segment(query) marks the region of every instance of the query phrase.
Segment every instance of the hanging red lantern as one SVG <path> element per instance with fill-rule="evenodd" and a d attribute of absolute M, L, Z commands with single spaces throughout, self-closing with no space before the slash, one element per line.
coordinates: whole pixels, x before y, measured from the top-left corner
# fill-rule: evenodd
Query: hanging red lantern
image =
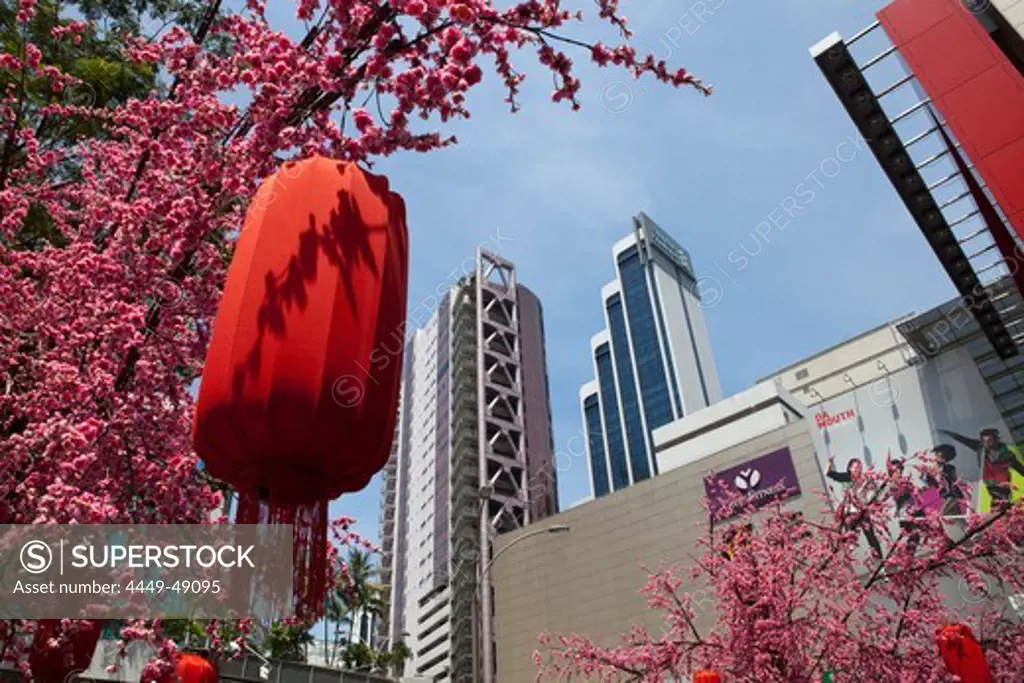
<path fill-rule="evenodd" d="M 720 675 L 717 671 L 711 670 L 701 670 L 694 673 L 693 683 L 721 683 L 722 680 Z"/>
<path fill-rule="evenodd" d="M 953 623 L 943 625 L 937 629 L 935 638 L 941 656 L 949 673 L 958 677 L 962 683 L 993 683 L 993 679 L 989 670 L 981 647 L 971 631 L 966 625 Z"/>
<path fill-rule="evenodd" d="M 386 178 L 366 173 L 354 164 L 317 157 L 287 164 L 262 184 L 251 204 L 231 262 L 209 345 L 195 413 L 194 447 L 210 475 L 229 484 L 240 494 L 236 522 L 293 524 L 297 607 L 303 613 L 317 617 L 323 608 L 327 569 L 327 509 L 329 501 L 345 493 L 363 489 L 389 458 L 397 410 L 404 341 L 408 262 L 404 202 L 389 189 Z"/>
<path fill-rule="evenodd" d="M 175 667 L 175 672 L 177 676 L 177 683 L 218 683 L 220 679 L 218 668 L 206 658 L 197 653 L 185 652 L 180 655 Z"/>
<path fill-rule="evenodd" d="M 62 625 L 62 621 L 55 619 L 39 620 L 28 655 L 28 663 L 35 683 L 65 683 L 73 672 L 84 673 L 90 665 L 103 628 L 103 620 L 77 621 L 66 630 Z"/>

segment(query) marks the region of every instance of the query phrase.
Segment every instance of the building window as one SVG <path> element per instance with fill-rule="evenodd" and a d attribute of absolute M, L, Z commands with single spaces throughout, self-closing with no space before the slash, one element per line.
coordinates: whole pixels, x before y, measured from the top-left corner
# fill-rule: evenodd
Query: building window
<path fill-rule="evenodd" d="M 611 358 L 608 344 L 602 344 L 596 351 L 596 361 L 602 401 L 604 422 L 607 436 L 606 445 L 610 461 L 613 489 L 617 490 L 630 485 L 628 465 L 626 460 L 625 447 L 619 415 L 619 409 Z"/>
<path fill-rule="evenodd" d="M 664 318 L 664 310 L 655 279 L 654 260 L 653 259 L 647 264 L 651 276 L 650 283 L 664 354 L 668 369 L 668 373 L 676 408 L 676 415 L 682 417 L 684 413 L 678 385 L 677 375 L 667 332 L 667 325 Z M 684 303 L 683 310 L 686 315 L 687 327 L 702 388 L 706 405 L 710 404 L 704 384 L 703 370 L 701 366 L 701 360 L 695 344 L 692 326 L 684 297 Z M 677 268 L 677 278 L 679 277 Z"/>
<path fill-rule="evenodd" d="M 597 394 L 592 394 L 584 399 L 584 410 L 585 426 L 587 433 L 590 458 L 590 465 L 592 474 L 595 498 L 609 494 L 609 482 L 599 406 Z"/>
<path fill-rule="evenodd" d="M 658 337 L 658 331 L 648 289 L 646 276 L 635 246 L 619 257 L 619 268 L 625 303 L 643 407 L 649 431 L 671 422 L 674 418 L 669 386 L 666 377 L 666 372 Z"/>
<path fill-rule="evenodd" d="M 805 368 L 798 370 L 795 374 L 795 379 L 798 381 L 805 379 L 809 376 L 809 371 Z"/>
<path fill-rule="evenodd" d="M 616 294 L 608 299 L 606 309 L 608 315 L 612 347 L 614 354 L 616 373 L 618 379 L 625 422 L 625 430 L 634 482 L 642 481 L 650 477 L 650 473 L 647 444 L 647 436 L 643 428 L 629 348 L 629 344 L 620 296 Z"/>

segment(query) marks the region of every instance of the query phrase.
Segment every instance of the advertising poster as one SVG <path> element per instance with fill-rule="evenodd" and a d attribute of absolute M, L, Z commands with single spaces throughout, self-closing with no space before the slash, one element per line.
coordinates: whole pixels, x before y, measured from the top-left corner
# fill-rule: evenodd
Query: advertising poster
<path fill-rule="evenodd" d="M 1021 445 L 1015 443 L 974 363 L 966 349 L 959 349 L 954 352 L 941 355 L 923 366 L 922 378 L 931 421 L 936 433 L 937 443 L 952 453 L 955 448 L 957 466 L 961 477 L 971 484 L 974 492 L 972 503 L 974 510 L 988 512 L 993 499 L 1016 500 L 1024 490 L 1024 461 L 1021 457 Z M 1018 490 L 1011 495 L 1013 486 Z"/>
<path fill-rule="evenodd" d="M 787 500 L 800 494 L 800 487 L 791 453 L 788 448 L 782 448 L 716 473 L 715 477 L 706 477 L 704 483 L 711 517 L 714 522 L 727 521 L 749 509 L 758 509 L 774 502 Z"/>
<path fill-rule="evenodd" d="M 1024 485 L 1024 460 L 1016 444 L 1009 443 L 1009 432 L 967 349 L 955 349 L 915 366 L 909 367 L 812 406 L 811 431 L 823 472 L 835 501 L 840 503 L 846 490 L 857 485 L 858 475 L 865 468 L 884 469 L 891 460 L 902 460 L 909 475 L 921 457 L 932 453 L 942 463 L 939 479 L 915 482 L 926 489 L 930 507 L 939 508 L 951 518 L 965 513 L 967 506 L 987 512 L 993 498 L 1007 498 L 1014 482 Z M 970 501 L 956 495 L 956 482 L 968 483 L 972 491 Z M 871 529 L 865 532 L 866 543 L 876 546 Z"/>

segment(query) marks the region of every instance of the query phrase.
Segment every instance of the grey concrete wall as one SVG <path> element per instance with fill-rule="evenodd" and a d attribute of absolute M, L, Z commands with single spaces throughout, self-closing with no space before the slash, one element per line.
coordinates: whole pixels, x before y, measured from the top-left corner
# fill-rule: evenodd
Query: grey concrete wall
<path fill-rule="evenodd" d="M 493 570 L 496 597 L 498 683 L 533 683 L 537 677 L 533 658 L 539 633 L 584 634 L 605 645 L 615 645 L 634 622 L 660 633 L 661 615 L 648 609 L 645 597 L 638 592 L 646 577 L 641 564 L 656 569 L 662 563 L 689 566 L 689 554 L 700 556 L 696 544 L 699 534 L 706 533 L 706 514 L 700 504 L 704 495 L 703 476 L 710 470 L 722 470 L 788 445 L 791 451 L 802 493 L 786 504 L 812 518 L 822 509 L 822 501 L 812 493 L 824 489 L 824 479 L 804 420 L 547 519 L 527 528 L 526 532 L 556 524 L 570 525 L 569 533 L 535 536 L 511 548 L 496 561 Z M 707 628 L 715 619 L 709 599 L 707 609 L 698 613 L 698 627 Z M 496 552 L 525 532 L 521 531 L 498 537 Z"/>
<path fill-rule="evenodd" d="M 396 680 L 381 674 L 346 671 L 294 662 L 275 662 L 270 662 L 270 668 L 267 679 L 268 683 L 392 683 Z M 217 662 L 222 682 L 227 683 L 242 681 L 262 681 L 260 674 L 261 660 L 251 656 Z"/>

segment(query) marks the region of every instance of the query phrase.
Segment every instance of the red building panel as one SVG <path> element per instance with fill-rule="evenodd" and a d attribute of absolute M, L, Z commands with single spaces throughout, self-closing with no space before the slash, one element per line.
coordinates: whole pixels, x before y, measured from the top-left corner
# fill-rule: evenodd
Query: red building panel
<path fill-rule="evenodd" d="M 955 12 L 959 10 L 957 3 L 943 0 L 926 0 L 922 2 L 905 2 L 898 0 L 879 12 L 879 18 L 891 39 L 898 44 L 908 42 L 916 38 L 921 34 L 926 32 Z M 896 35 L 901 38 L 897 43 Z"/>
<path fill-rule="evenodd" d="M 881 24 L 949 127 L 1007 215 L 1018 234 L 1024 237 L 1024 79 L 978 22 L 958 0 L 896 0 L 877 14 Z"/>

